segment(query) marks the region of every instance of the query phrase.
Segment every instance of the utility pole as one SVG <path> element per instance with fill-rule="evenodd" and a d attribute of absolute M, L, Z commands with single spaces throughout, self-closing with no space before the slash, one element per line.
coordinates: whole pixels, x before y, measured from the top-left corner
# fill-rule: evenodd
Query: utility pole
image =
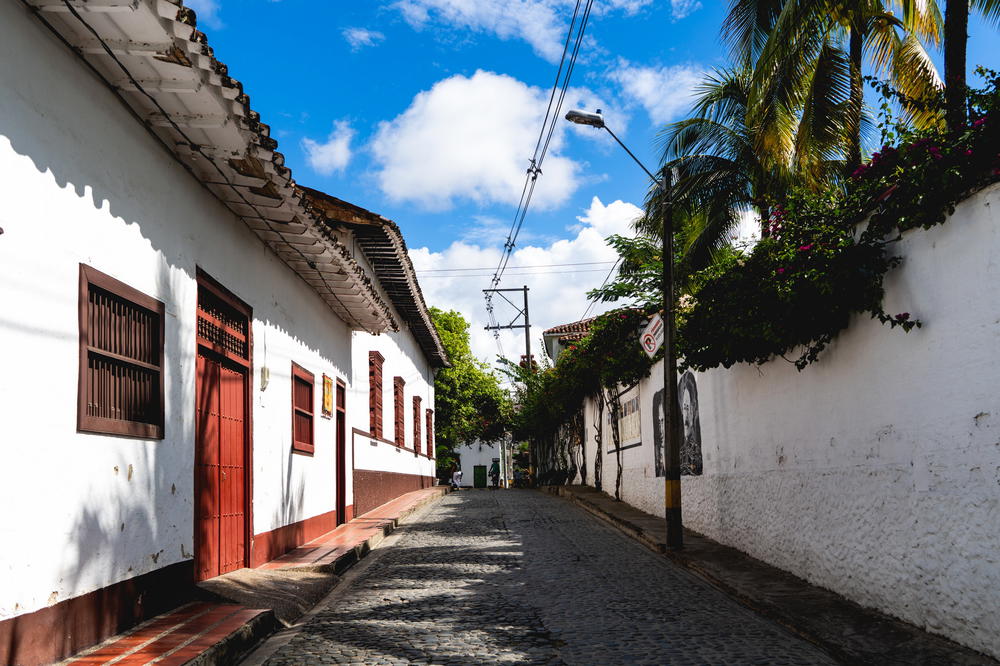
<path fill-rule="evenodd" d="M 484 289 L 483 293 L 497 293 L 513 307 L 519 309 L 513 319 L 507 325 L 500 325 L 486 326 L 484 330 L 490 330 L 494 331 L 504 329 L 510 329 L 523 328 L 525 332 L 525 352 L 529 371 L 533 370 L 531 351 L 530 328 L 528 297 L 529 288 L 526 285 L 521 288 L 493 289 Z M 523 292 L 523 308 L 518 308 L 518 306 L 505 296 L 501 292 Z M 524 324 L 515 324 L 522 315 L 524 320 Z"/>
<path fill-rule="evenodd" d="M 671 195 L 672 175 L 670 168 L 664 168 L 658 183 L 662 218 L 662 261 L 661 288 L 663 296 L 664 340 L 665 349 L 663 363 L 665 431 L 667 460 L 665 479 L 666 546 L 671 550 L 683 548 L 682 505 L 680 467 L 680 442 L 682 437 L 676 365 L 675 334 L 675 311 L 673 260 L 673 223 Z"/>

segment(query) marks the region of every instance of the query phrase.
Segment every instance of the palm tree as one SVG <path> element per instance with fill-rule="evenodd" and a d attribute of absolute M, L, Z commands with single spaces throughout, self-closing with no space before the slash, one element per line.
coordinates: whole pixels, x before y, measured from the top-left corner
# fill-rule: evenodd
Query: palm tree
<path fill-rule="evenodd" d="M 971 0 L 947 0 L 944 25 L 944 44 L 945 96 L 946 121 L 949 129 L 955 130 L 967 121 L 966 97 L 966 57 L 968 21 Z M 1000 21 L 1000 0 L 972 0 L 971 5 L 981 12 L 985 17 L 996 23 Z"/>
<path fill-rule="evenodd" d="M 792 141 L 810 141 L 815 134 L 787 124 L 788 110 L 800 110 L 805 120 L 823 130 L 819 135 L 829 145 L 831 132 L 840 132 L 846 172 L 851 173 L 860 163 L 864 119 L 862 70 L 866 53 L 874 72 L 887 76 L 906 96 L 915 99 L 925 98 L 939 90 L 941 83 L 923 43 L 937 44 L 941 30 L 940 14 L 934 1 L 903 0 L 900 4 L 902 18 L 897 18 L 881 0 L 734 0 L 722 30 L 738 59 L 755 65 L 749 115 L 764 128 L 758 149 L 778 155 L 789 152 Z M 914 122 L 924 125 L 939 122 L 938 118 L 912 107 L 908 109 Z"/>
<path fill-rule="evenodd" d="M 744 214 L 753 211 L 765 218 L 771 205 L 780 200 L 799 164 L 809 164 L 816 167 L 802 177 L 807 180 L 824 177 L 822 140 L 801 144 L 802 150 L 815 150 L 820 154 L 808 157 L 798 154 L 799 146 L 792 146 L 788 159 L 776 160 L 770 154 L 758 151 L 761 128 L 747 122 L 753 72 L 745 67 L 715 69 L 697 88 L 692 117 L 666 126 L 660 133 L 664 164 L 674 172 L 673 202 L 678 238 L 678 259 L 684 271 L 698 270 L 708 264 L 716 251 L 725 245 Z M 647 200 L 647 214 L 636 223 L 637 232 L 657 237 L 661 231 L 660 196 L 652 190 Z"/>

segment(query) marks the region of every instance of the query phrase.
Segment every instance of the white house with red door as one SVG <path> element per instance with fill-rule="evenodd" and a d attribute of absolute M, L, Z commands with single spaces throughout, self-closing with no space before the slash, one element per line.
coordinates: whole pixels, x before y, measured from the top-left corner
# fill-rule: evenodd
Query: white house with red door
<path fill-rule="evenodd" d="M 177 0 L 6 0 L 0 10 L 0 408 L 0 663 L 44 663 L 59 659 L 187 599 L 194 582 L 267 561 L 404 492 L 434 483 L 433 376 L 448 361 L 431 322 L 397 225 L 377 215 L 297 184 L 242 86 L 214 56 L 192 13 Z"/>

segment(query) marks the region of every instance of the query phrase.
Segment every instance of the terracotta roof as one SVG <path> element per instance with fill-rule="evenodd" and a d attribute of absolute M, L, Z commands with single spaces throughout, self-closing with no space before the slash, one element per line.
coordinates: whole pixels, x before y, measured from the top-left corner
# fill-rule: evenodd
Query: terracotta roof
<path fill-rule="evenodd" d="M 561 336 L 558 339 L 559 342 L 573 342 L 581 340 L 588 335 L 588 332 L 580 332 L 578 333 L 573 333 Z"/>
<path fill-rule="evenodd" d="M 449 361 L 436 329 L 432 322 L 402 235 L 396 223 L 377 214 L 319 191 L 301 186 L 312 205 L 321 212 L 326 223 L 334 229 L 339 226 L 345 227 L 353 233 L 374 271 L 378 281 L 420 345 L 425 354 L 435 367 L 449 367 Z"/>
<path fill-rule="evenodd" d="M 399 329 L 391 311 L 370 278 L 347 249 L 348 234 L 332 230 L 315 211 L 293 179 L 269 127 L 252 108 L 241 83 L 230 76 L 226 65 L 216 60 L 205 34 L 196 29 L 196 14 L 179 0 L 25 0 L 39 19 L 62 39 L 108 86 L 170 153 L 325 300 L 331 309 L 353 328 L 375 333 Z"/>
<path fill-rule="evenodd" d="M 559 340 L 580 339 L 589 332 L 591 324 L 597 317 L 592 317 L 575 322 L 555 326 L 544 331 L 542 335 L 551 335 L 563 333 L 566 334 L 580 334 L 579 337 L 563 336 Z"/>

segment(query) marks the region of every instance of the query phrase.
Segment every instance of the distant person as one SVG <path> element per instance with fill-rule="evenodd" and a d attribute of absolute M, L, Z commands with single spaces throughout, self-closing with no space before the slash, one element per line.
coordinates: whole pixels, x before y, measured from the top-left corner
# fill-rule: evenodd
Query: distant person
<path fill-rule="evenodd" d="M 461 487 L 462 479 L 462 472 L 460 468 L 456 468 L 452 475 L 452 489 L 457 490 Z"/>
<path fill-rule="evenodd" d="M 494 489 L 498 488 L 500 472 L 500 467 L 498 459 L 494 459 L 488 473 L 491 479 L 492 485 Z"/>

